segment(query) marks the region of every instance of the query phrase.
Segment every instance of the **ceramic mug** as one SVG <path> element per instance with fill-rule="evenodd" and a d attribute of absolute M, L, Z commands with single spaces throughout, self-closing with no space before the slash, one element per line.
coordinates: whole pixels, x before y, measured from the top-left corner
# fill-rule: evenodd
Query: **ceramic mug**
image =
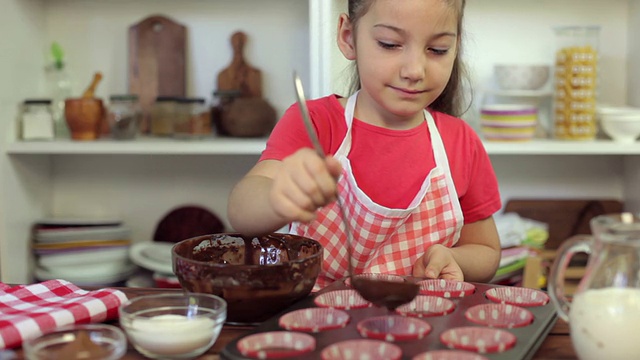
<path fill-rule="evenodd" d="M 70 98 L 65 100 L 65 118 L 70 131 L 72 140 L 94 140 L 98 138 L 100 134 L 104 115 L 104 108 L 102 100 L 97 98 Z"/>

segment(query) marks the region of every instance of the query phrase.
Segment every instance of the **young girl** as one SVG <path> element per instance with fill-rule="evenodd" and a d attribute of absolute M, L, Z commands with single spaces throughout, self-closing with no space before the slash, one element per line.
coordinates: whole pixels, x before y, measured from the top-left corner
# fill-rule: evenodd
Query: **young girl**
<path fill-rule="evenodd" d="M 236 186 L 230 195 L 228 213 L 231 224 L 239 233 L 254 234 L 271 232 L 291 223 L 291 232 L 318 240 L 324 245 L 324 265 L 316 285 L 320 288 L 347 275 L 348 263 L 344 226 L 335 201 L 338 192 L 345 205 L 353 237 L 353 263 L 357 273 L 385 273 L 470 281 L 487 281 L 493 277 L 500 259 L 499 239 L 492 216 L 501 206 L 497 183 L 490 161 L 478 136 L 463 120 L 457 118 L 462 67 L 459 59 L 464 0 L 349 0 L 348 14 L 342 14 L 339 19 L 337 43 L 344 56 L 356 63 L 357 75 L 356 92 L 348 98 L 333 95 L 307 102 L 314 126 L 327 157 L 322 159 L 313 150 L 297 105 L 290 107 L 276 126 L 258 163 Z"/>

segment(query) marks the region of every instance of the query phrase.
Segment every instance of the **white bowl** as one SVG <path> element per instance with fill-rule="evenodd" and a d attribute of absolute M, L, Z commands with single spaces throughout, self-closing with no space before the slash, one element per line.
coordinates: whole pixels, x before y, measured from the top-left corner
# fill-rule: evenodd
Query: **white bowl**
<path fill-rule="evenodd" d="M 119 307 L 120 323 L 130 341 L 137 351 L 148 358 L 177 359 L 195 358 L 208 350 L 218 338 L 226 318 L 227 306 L 226 301 L 216 295 L 191 293 L 174 292 L 168 293 L 139 296 L 129 300 Z"/>
<path fill-rule="evenodd" d="M 550 76 L 550 65 L 534 64 L 530 65 L 524 64 L 496 64 L 494 67 L 494 73 L 498 86 L 503 90 L 538 90 L 544 86 L 548 81 Z"/>
<path fill-rule="evenodd" d="M 633 143 L 640 135 L 640 109 L 625 109 L 625 110 L 618 112 L 613 111 L 604 113 L 600 113 L 600 121 L 602 129 L 613 141 L 624 143 Z"/>
<path fill-rule="evenodd" d="M 28 340 L 23 343 L 23 347 L 26 359 L 31 360 L 60 359 L 90 359 L 113 360 L 121 359 L 125 355 L 127 347 L 127 343 L 125 335 L 120 329 L 112 325 L 104 324 L 78 324 L 60 328 L 36 338 Z"/>

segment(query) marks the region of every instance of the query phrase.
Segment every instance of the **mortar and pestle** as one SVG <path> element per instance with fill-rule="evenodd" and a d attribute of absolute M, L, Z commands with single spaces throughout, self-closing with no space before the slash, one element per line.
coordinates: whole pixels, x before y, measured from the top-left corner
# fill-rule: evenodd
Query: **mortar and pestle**
<path fill-rule="evenodd" d="M 92 82 L 80 98 L 69 98 L 65 100 L 65 118 L 70 131 L 71 138 L 74 140 L 94 140 L 98 138 L 100 134 L 104 115 L 104 108 L 103 101 L 95 96 L 95 90 L 102 77 L 102 73 L 98 72 L 94 76 Z"/>

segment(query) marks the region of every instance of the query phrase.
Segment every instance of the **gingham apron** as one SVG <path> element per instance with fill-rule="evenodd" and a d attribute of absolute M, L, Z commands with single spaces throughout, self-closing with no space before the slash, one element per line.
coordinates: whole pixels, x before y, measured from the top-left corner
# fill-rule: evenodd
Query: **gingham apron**
<path fill-rule="evenodd" d="M 406 209 L 397 209 L 385 207 L 374 202 L 359 188 L 353 174 L 348 155 L 351 149 L 353 116 L 357 97 L 357 93 L 349 98 L 345 107 L 346 135 L 334 156 L 342 164 L 343 172 L 338 181 L 338 192 L 343 200 L 346 214 L 353 235 L 352 254 L 355 273 L 386 273 L 404 275 L 411 275 L 414 262 L 433 244 L 442 244 L 451 248 L 458 240 L 463 223 L 463 216 L 450 171 L 446 153 L 440 136 L 432 116 L 428 111 L 424 111 L 431 139 L 436 166 L 428 174 L 416 196 Z M 346 235 L 337 203 L 334 202 L 318 210 L 316 219 L 309 223 L 292 223 L 290 232 L 320 241 L 324 248 L 323 270 L 319 276 L 314 289 L 318 290 L 348 274 L 348 254 L 346 246 Z"/>

